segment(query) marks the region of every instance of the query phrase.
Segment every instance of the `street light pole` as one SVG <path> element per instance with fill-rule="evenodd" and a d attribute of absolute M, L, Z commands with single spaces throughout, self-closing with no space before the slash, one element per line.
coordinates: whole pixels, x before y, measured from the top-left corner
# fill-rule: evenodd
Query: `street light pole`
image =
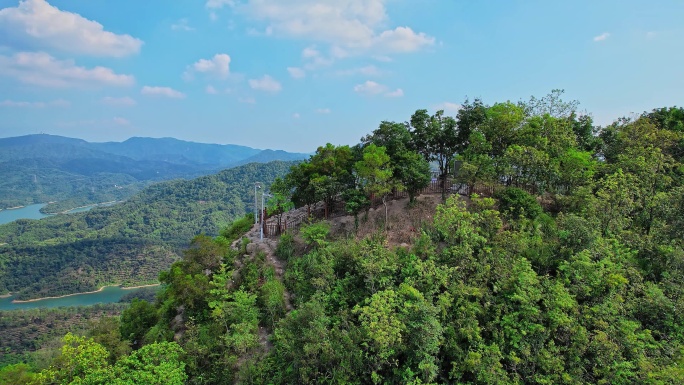
<path fill-rule="evenodd" d="M 254 216 L 254 220 L 255 224 L 258 223 L 259 218 L 258 217 L 258 206 L 257 189 L 261 187 L 260 184 L 260 182 L 255 182 L 254 189 L 255 200 L 255 204 L 254 209 L 255 207 Z"/>

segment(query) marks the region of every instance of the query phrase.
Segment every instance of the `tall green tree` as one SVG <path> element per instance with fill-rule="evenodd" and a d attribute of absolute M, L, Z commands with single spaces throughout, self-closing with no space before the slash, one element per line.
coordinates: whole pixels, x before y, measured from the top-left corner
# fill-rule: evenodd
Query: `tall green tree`
<path fill-rule="evenodd" d="M 269 217 L 275 216 L 277 220 L 277 224 L 279 229 L 281 228 L 283 214 L 294 208 L 294 204 L 290 199 L 290 191 L 286 183 L 282 178 L 279 177 L 275 179 L 270 188 L 271 194 L 272 196 L 269 198 L 266 210 Z"/>
<path fill-rule="evenodd" d="M 442 190 L 442 198 L 446 199 L 446 185 L 447 175 L 450 169 L 450 165 L 459 146 L 457 126 L 457 121 L 453 117 L 445 116 L 443 110 L 439 110 L 433 115 L 429 115 L 427 110 L 418 110 L 411 116 L 410 123 L 412 129 L 411 133 L 414 147 L 427 161 L 436 161 L 439 168 Z"/>
<path fill-rule="evenodd" d="M 130 341 L 131 345 L 136 349 L 144 345 L 144 338 L 149 329 L 157 323 L 159 319 L 156 308 L 147 301 L 134 298 L 130 306 L 122 314 L 119 328 L 120 334 L 125 340 Z"/>
<path fill-rule="evenodd" d="M 408 192 L 410 204 L 414 202 L 416 197 L 422 189 L 428 186 L 430 181 L 430 172 L 429 163 L 415 151 L 408 125 L 405 123 L 400 123 L 383 121 L 378 128 L 368 135 L 362 138 L 362 143 L 366 146 L 373 144 L 379 147 L 384 147 L 386 152 L 390 159 L 390 163 L 392 167 L 392 177 L 396 181 Z"/>
<path fill-rule="evenodd" d="M 369 144 L 363 151 L 363 159 L 355 163 L 355 167 L 362 189 L 372 196 L 376 196 L 381 197 L 383 205 L 385 209 L 385 230 L 387 229 L 388 221 L 388 214 L 386 200 L 388 195 L 393 189 L 402 187 L 392 180 L 392 171 L 389 157 L 386 153 L 384 147 L 379 147 L 374 144 Z"/>
<path fill-rule="evenodd" d="M 292 191 L 292 200 L 297 205 L 309 205 L 322 200 L 325 206 L 325 216 L 327 217 L 337 195 L 348 188 L 353 187 L 353 180 L 352 169 L 354 162 L 352 149 L 348 146 L 334 146 L 329 143 L 324 146 L 319 147 L 316 152 L 308 161 L 292 167 L 291 171 L 286 178 L 286 184 Z"/>
<path fill-rule="evenodd" d="M 486 118 L 486 112 L 487 108 L 483 103 L 481 99 L 477 98 L 471 102 L 467 99 L 461 104 L 461 108 L 458 110 L 456 118 L 457 120 L 457 136 L 456 140 L 458 145 L 456 149 L 457 153 L 461 154 L 469 147 L 470 141 L 470 136 L 479 126 L 485 122 Z"/>

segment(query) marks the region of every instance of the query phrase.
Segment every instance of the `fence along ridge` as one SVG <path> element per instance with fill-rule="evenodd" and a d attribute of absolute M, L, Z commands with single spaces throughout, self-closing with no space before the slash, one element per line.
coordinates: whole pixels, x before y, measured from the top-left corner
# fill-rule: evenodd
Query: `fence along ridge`
<path fill-rule="evenodd" d="M 303 210 L 293 217 L 284 219 L 279 226 L 275 217 L 265 217 L 262 225 L 264 230 L 264 236 L 272 238 L 277 237 L 289 230 L 297 229 L 304 223 L 309 221 L 308 211 L 305 206 L 289 211 Z M 484 196 L 493 196 L 496 187 L 492 185 L 476 185 L 472 187 L 462 183 L 454 183 L 448 180 L 447 183 L 449 187 L 446 190 L 447 194 L 471 195 L 473 193 L 477 193 Z M 344 209 L 344 202 L 340 200 L 335 200 L 330 208 L 328 218 L 333 218 L 348 215 Z M 441 181 L 433 179 L 428 186 L 419 191 L 419 195 L 428 194 L 441 193 Z M 319 201 L 311 205 L 311 217 L 319 219 L 324 218 L 324 206 L 323 201 Z M 408 197 L 408 193 L 404 190 L 396 190 L 387 196 L 391 199 L 389 200 L 394 200 Z M 382 205 L 382 198 L 376 197 L 371 200 L 371 208 L 376 208 Z"/>

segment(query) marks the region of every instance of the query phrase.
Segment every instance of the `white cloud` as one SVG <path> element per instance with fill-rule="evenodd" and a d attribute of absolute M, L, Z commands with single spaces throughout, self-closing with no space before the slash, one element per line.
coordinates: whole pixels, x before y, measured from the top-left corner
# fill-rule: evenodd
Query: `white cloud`
<path fill-rule="evenodd" d="M 23 83 L 47 87 L 90 87 L 94 85 L 105 86 L 129 86 L 135 83 L 135 78 L 131 75 L 116 74 L 112 69 L 99 66 L 90 69 L 75 65 L 74 60 L 58 60 L 46 53 L 40 52 L 22 52 L 9 56 L 0 56 L 0 74 L 18 80 Z"/>
<path fill-rule="evenodd" d="M 193 31 L 196 29 L 194 28 L 189 26 L 188 20 L 186 18 L 182 18 L 175 23 L 171 25 L 171 29 L 177 31 Z"/>
<path fill-rule="evenodd" d="M 257 90 L 275 93 L 279 92 L 282 88 L 281 84 L 270 76 L 265 74 L 262 78 L 258 79 L 251 79 L 248 81 L 251 88 Z"/>
<path fill-rule="evenodd" d="M 331 57 L 338 58 L 344 58 L 350 56 L 349 52 L 346 50 L 337 46 L 332 46 L 330 49 L 330 53 Z"/>
<path fill-rule="evenodd" d="M 462 107 L 462 105 L 457 103 L 449 102 L 443 102 L 441 103 L 436 105 L 432 108 L 436 111 L 442 110 L 448 115 L 452 116 L 457 114 L 458 112 Z"/>
<path fill-rule="evenodd" d="M 205 89 L 206 93 L 209 94 L 216 94 L 219 92 L 211 85 L 207 85 Z"/>
<path fill-rule="evenodd" d="M 404 94 L 403 90 L 400 88 L 398 88 L 394 91 L 393 91 L 385 93 L 385 96 L 390 97 L 402 97 Z"/>
<path fill-rule="evenodd" d="M 369 95 L 375 95 L 387 92 L 388 88 L 386 86 L 373 81 L 368 80 L 365 83 L 359 84 L 354 87 L 354 91 L 358 93 Z"/>
<path fill-rule="evenodd" d="M 354 87 L 354 91 L 360 94 L 369 95 L 379 95 L 381 94 L 387 97 L 402 97 L 404 94 L 402 89 L 398 88 L 391 92 L 388 86 L 369 80 L 365 82 Z"/>
<path fill-rule="evenodd" d="M 380 76 L 383 72 L 373 65 L 368 65 L 368 66 L 338 71 L 337 74 L 343 76 L 357 75 L 372 76 Z"/>
<path fill-rule="evenodd" d="M 214 12 L 212 12 L 214 11 L 210 12 L 209 17 L 212 22 L 214 22 L 214 21 L 218 20 L 218 15 Z"/>
<path fill-rule="evenodd" d="M 225 6 L 234 6 L 235 4 L 234 0 L 208 0 L 205 4 L 206 7 L 212 9 L 219 9 L 224 7 Z"/>
<path fill-rule="evenodd" d="M 253 97 L 249 97 L 241 98 L 243 97 L 239 98 L 238 97 L 238 101 L 242 103 L 251 104 L 255 104 L 256 102 L 256 101 Z"/>
<path fill-rule="evenodd" d="M 145 95 L 156 96 L 162 96 L 172 98 L 185 98 L 185 94 L 181 92 L 168 87 L 148 86 L 144 86 L 141 90 L 141 94 Z"/>
<path fill-rule="evenodd" d="M 227 54 L 216 54 L 212 59 L 200 59 L 188 68 L 184 74 L 184 78 L 191 79 L 194 73 L 202 73 L 224 79 L 228 77 L 230 73 L 230 67 L 231 57 Z"/>
<path fill-rule="evenodd" d="M 113 120 L 114 123 L 118 125 L 121 125 L 126 126 L 130 125 L 130 121 L 124 118 L 120 117 L 115 117 Z"/>
<path fill-rule="evenodd" d="M 106 31 L 100 23 L 84 18 L 78 14 L 61 10 L 51 5 L 46 0 L 24 0 L 16 7 L 9 7 L 0 10 L 0 34 L 3 44 L 24 50 L 28 46 L 40 49 L 54 49 L 69 53 L 99 56 L 124 57 L 138 52 L 144 42 L 127 34 L 117 34 Z"/>
<path fill-rule="evenodd" d="M 0 101 L 0 107 L 28 108 L 34 108 L 57 107 L 67 107 L 71 106 L 71 102 L 61 99 L 51 101 L 47 102 L 36 102 L 18 101 L 8 100 Z"/>
<path fill-rule="evenodd" d="M 295 79 L 300 79 L 305 77 L 306 76 L 306 72 L 302 68 L 296 67 L 287 67 L 287 70 L 291 77 Z"/>
<path fill-rule="evenodd" d="M 435 39 L 423 33 L 415 33 L 410 27 L 398 27 L 393 30 L 388 30 L 381 33 L 374 41 L 374 47 L 381 52 L 392 53 L 404 53 L 413 52 L 418 50 L 425 46 L 429 46 L 434 45 Z"/>
<path fill-rule="evenodd" d="M 595 42 L 605 41 L 609 36 L 610 38 L 610 33 L 606 32 L 605 32 L 600 35 L 594 37 L 593 40 Z"/>
<path fill-rule="evenodd" d="M 302 57 L 305 58 L 315 58 L 321 56 L 320 52 L 314 47 L 307 47 L 303 49 L 302 53 Z"/>
<path fill-rule="evenodd" d="M 133 106 L 137 104 L 135 100 L 130 97 L 103 97 L 101 100 L 102 103 L 111 106 Z"/>
<path fill-rule="evenodd" d="M 311 46 L 303 49 L 301 56 L 306 61 L 305 68 L 309 70 L 331 65 L 333 62 L 333 58 L 325 57 L 315 46 Z"/>
<path fill-rule="evenodd" d="M 293 113 L 292 116 L 293 119 L 298 119 L 300 118 L 300 114 L 298 113 Z"/>
<path fill-rule="evenodd" d="M 273 34 L 273 30 L 271 26 L 267 27 L 262 31 L 255 28 L 250 28 L 247 30 L 247 34 L 251 36 L 270 36 Z"/>
<path fill-rule="evenodd" d="M 331 110 L 328 108 L 320 108 L 316 109 L 316 112 L 320 114 L 327 114 L 331 113 Z"/>
<path fill-rule="evenodd" d="M 237 10 L 267 24 L 276 36 L 298 38 L 330 44 L 331 57 L 338 58 L 361 53 L 385 54 L 411 52 L 419 50 L 427 46 L 434 45 L 435 39 L 423 33 L 417 33 L 407 26 L 390 29 L 385 29 L 388 21 L 385 5 L 386 0 L 342 0 L 321 2 L 317 0 L 249 0 L 244 4 L 234 5 Z"/>

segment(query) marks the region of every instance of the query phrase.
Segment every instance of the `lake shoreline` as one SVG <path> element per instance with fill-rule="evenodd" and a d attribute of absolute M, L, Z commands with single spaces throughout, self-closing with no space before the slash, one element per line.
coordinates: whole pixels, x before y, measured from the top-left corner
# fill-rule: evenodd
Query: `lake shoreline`
<path fill-rule="evenodd" d="M 32 299 L 24 300 L 12 300 L 11 303 L 19 304 L 22 303 L 30 303 L 48 299 L 57 299 L 69 297 L 78 295 L 87 294 L 92 294 L 97 293 L 103 291 L 107 287 L 118 287 L 124 290 L 129 290 L 147 287 L 160 286 L 160 282 L 155 284 L 150 284 L 134 286 L 127 287 L 123 287 L 120 285 L 106 285 L 101 287 L 97 290 L 93 291 L 68 294 L 59 296 L 51 296 Z M 11 296 L 12 293 L 0 296 L 0 298 L 6 298 Z"/>
<path fill-rule="evenodd" d="M 108 206 L 113 205 L 117 203 L 121 203 L 124 201 L 120 201 L 115 200 L 111 201 L 90 204 L 72 208 L 63 211 L 51 213 L 41 211 L 41 214 L 42 213 L 46 215 L 59 215 L 68 214 L 72 211 L 80 209 L 88 208 L 92 208 L 100 206 Z M 57 203 L 55 202 L 49 202 L 45 205 L 52 203 Z"/>

